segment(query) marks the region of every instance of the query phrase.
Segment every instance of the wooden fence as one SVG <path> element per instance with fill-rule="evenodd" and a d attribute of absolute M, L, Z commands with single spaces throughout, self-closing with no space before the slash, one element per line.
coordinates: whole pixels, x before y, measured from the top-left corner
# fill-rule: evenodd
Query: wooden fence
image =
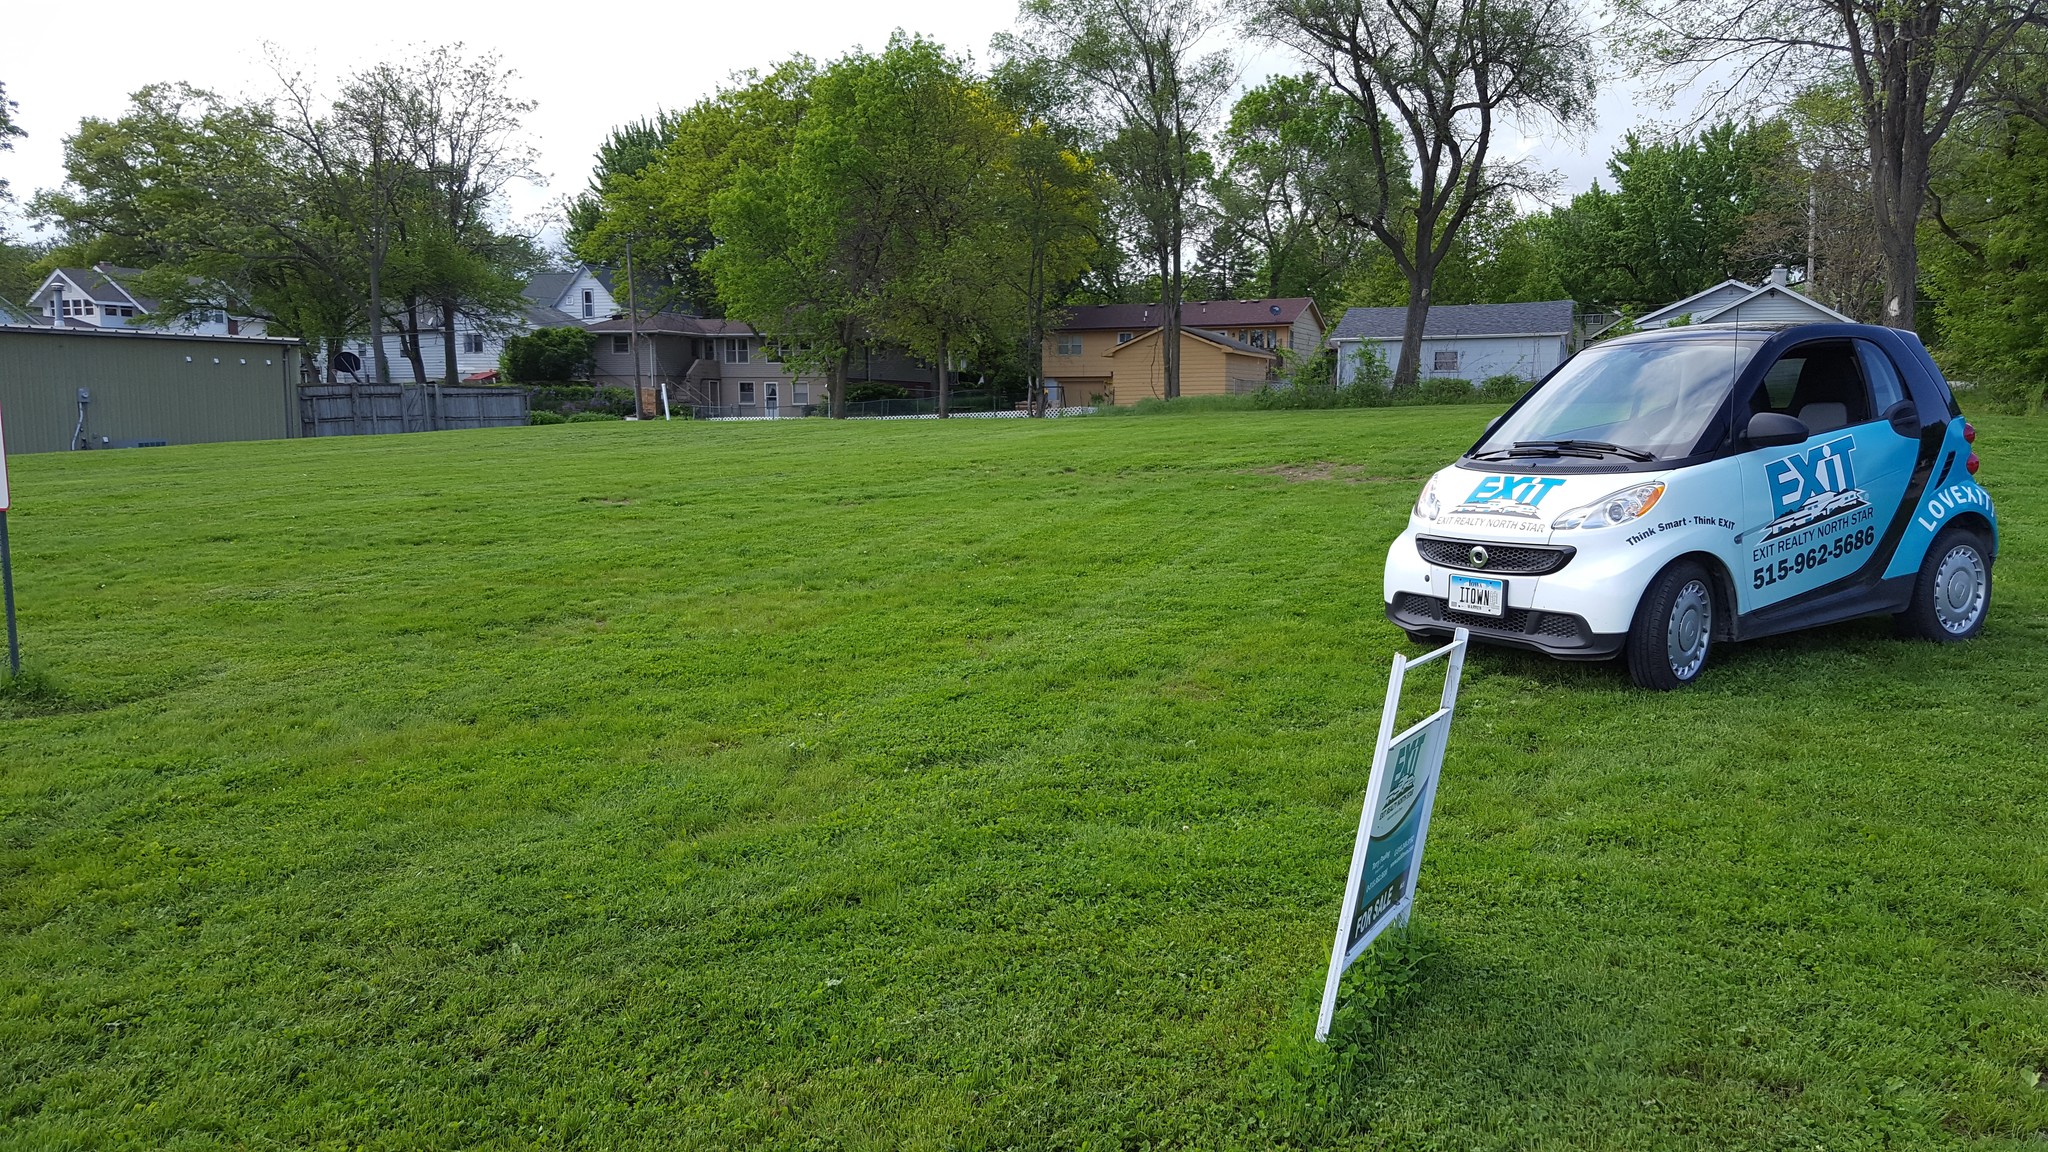
<path fill-rule="evenodd" d="M 441 387 L 438 412 L 433 385 L 401 384 L 304 384 L 298 390 L 302 436 L 359 435 L 493 427 L 522 426 L 528 423 L 528 397 L 522 388 Z"/>

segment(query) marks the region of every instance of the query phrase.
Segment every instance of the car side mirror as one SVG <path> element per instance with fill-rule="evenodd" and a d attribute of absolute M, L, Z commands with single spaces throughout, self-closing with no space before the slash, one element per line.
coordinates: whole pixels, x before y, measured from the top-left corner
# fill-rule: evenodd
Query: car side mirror
<path fill-rule="evenodd" d="M 1897 434 L 1907 439 L 1920 439 L 1923 429 L 1916 405 L 1908 400 L 1901 400 L 1889 407 L 1883 415 L 1882 419 L 1889 423 Z"/>
<path fill-rule="evenodd" d="M 1777 412 L 1761 412 L 1753 415 L 1746 429 L 1746 436 L 1751 447 L 1759 448 L 1791 445 L 1803 442 L 1811 435 L 1808 427 L 1797 418 Z"/>

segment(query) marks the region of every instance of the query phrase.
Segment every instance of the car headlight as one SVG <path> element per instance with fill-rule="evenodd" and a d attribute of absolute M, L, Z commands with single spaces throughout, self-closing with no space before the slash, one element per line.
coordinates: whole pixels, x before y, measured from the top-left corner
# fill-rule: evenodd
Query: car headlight
<path fill-rule="evenodd" d="M 1595 502 L 1567 511 L 1552 522 L 1552 529 L 1591 529 L 1608 527 L 1633 521 L 1647 514 L 1659 501 L 1665 490 L 1664 482 L 1659 481 L 1634 486 L 1608 495 Z"/>
<path fill-rule="evenodd" d="M 1436 477 L 1432 476 L 1426 483 L 1419 496 L 1413 510 L 1414 515 L 1430 521 L 1437 520 L 1441 510 L 1440 503 L 1436 495 Z"/>

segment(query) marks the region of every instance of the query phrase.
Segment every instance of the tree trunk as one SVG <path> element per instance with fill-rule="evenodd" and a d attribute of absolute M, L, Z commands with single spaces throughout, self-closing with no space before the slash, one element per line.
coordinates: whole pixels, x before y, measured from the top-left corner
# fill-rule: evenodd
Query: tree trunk
<path fill-rule="evenodd" d="M 1177 255 L 1167 247 L 1159 250 L 1159 263 L 1161 274 L 1162 339 L 1161 352 L 1163 398 L 1172 399 L 1180 396 L 1180 348 L 1182 288 L 1178 274 Z"/>
<path fill-rule="evenodd" d="M 830 373 L 828 381 L 830 416 L 834 419 L 846 419 L 846 398 L 847 380 L 850 367 L 850 352 L 842 345 Z"/>
<path fill-rule="evenodd" d="M 1417 384 L 1420 373 L 1421 344 L 1424 336 L 1432 289 L 1431 284 L 1419 273 L 1410 277 L 1410 299 L 1404 319 L 1403 335 L 1392 384 L 1394 388 L 1411 387 Z"/>
<path fill-rule="evenodd" d="M 939 338 L 939 353 L 936 378 L 937 384 L 937 416 L 942 419 L 950 416 L 949 360 L 950 352 L 947 336 L 942 332 Z"/>
<path fill-rule="evenodd" d="M 402 351 L 413 371 L 415 382 L 425 383 L 429 378 L 425 372 L 418 302 L 416 298 L 407 298 L 405 312 L 405 330 L 401 336 Z"/>
<path fill-rule="evenodd" d="M 389 384 L 389 363 L 382 340 L 383 330 L 381 269 L 382 257 L 381 250 L 373 250 L 368 265 L 368 315 L 373 362 L 374 382 L 380 384 Z"/>
<path fill-rule="evenodd" d="M 457 317 L 456 304 L 452 301 L 443 301 L 440 307 L 444 349 L 444 376 L 436 382 L 433 395 L 434 409 L 433 427 L 439 428 L 441 422 L 442 400 L 441 388 L 443 383 L 450 387 L 458 385 L 460 381 L 455 325 Z"/>

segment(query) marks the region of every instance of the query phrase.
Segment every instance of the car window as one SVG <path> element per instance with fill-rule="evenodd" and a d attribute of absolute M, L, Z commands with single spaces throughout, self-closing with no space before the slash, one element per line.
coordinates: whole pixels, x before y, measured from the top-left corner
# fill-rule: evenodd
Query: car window
<path fill-rule="evenodd" d="M 1895 365 L 1884 351 L 1869 341 L 1857 340 L 1856 345 L 1868 380 L 1872 403 L 1871 410 L 1873 418 L 1880 417 L 1894 405 L 1906 399 L 1906 392 Z"/>
<path fill-rule="evenodd" d="M 1766 372 L 1749 399 L 1749 413 L 1775 412 L 1799 418 L 1814 433 L 1830 431 L 1874 420 L 1871 399 L 1854 341 L 1825 341 L 1798 345 L 1783 354 Z"/>
<path fill-rule="evenodd" d="M 1641 340 L 1621 340 L 1588 348 L 1563 366 L 1474 449 L 1475 453 L 1497 452 L 1534 441 L 1585 440 L 1608 443 L 1663 458 L 1682 457 L 1713 448 L 1725 437 L 1725 406 L 1733 381 L 1761 344 L 1761 337 L 1734 335 L 1718 339 L 1695 336 Z"/>

